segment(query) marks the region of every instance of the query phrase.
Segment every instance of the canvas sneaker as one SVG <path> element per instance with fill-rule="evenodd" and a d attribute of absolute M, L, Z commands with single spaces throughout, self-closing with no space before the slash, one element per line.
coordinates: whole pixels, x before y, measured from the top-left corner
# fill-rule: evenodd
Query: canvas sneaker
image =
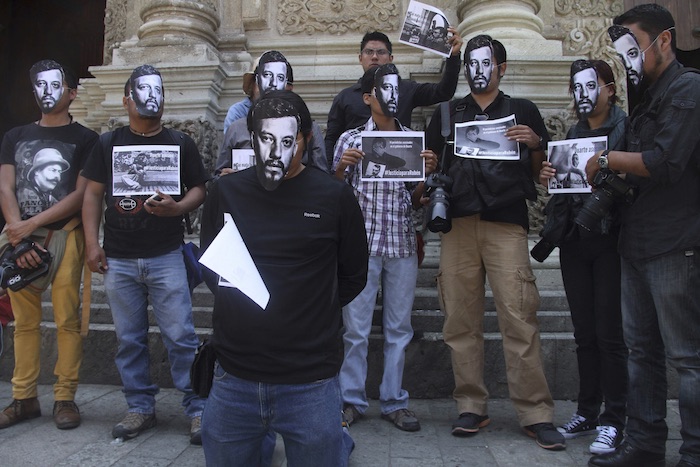
<path fill-rule="evenodd" d="M 590 445 L 589 449 L 592 454 L 603 454 L 615 451 L 615 450 L 622 442 L 624 436 L 622 431 L 613 426 L 598 426 L 598 434 L 594 442 Z"/>
<path fill-rule="evenodd" d="M 577 413 L 576 412 L 568 423 L 556 428 L 566 439 L 572 439 L 581 436 L 596 433 L 597 429 L 597 420 L 586 419 Z"/>

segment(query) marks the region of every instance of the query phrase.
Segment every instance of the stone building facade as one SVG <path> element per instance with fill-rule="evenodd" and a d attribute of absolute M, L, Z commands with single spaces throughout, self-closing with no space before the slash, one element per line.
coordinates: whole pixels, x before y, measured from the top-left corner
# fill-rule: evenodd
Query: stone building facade
<path fill-rule="evenodd" d="M 189 133 L 195 139 L 209 168 L 216 158 L 224 117 L 229 106 L 243 98 L 242 75 L 251 69 L 254 58 L 266 50 L 277 49 L 284 53 L 294 68 L 294 90 L 305 99 L 314 117 L 323 127 L 333 98 L 339 91 L 355 82 L 362 73 L 358 60 L 360 40 L 365 32 L 376 29 L 385 32 L 394 44 L 394 62 L 404 77 L 426 82 L 439 80 L 444 60 L 438 55 L 400 44 L 397 38 L 410 0 L 107 0 L 105 20 L 105 45 L 103 65 L 89 68 L 94 78 L 81 80 L 82 90 L 71 111 L 77 119 L 100 132 L 126 123 L 126 116 L 121 104 L 124 84 L 133 67 L 146 63 L 154 64 L 163 74 L 166 91 L 165 124 Z M 623 12 L 623 0 L 423 0 L 442 10 L 466 40 L 479 33 L 487 33 L 504 42 L 508 52 L 508 68 L 501 87 L 508 94 L 533 100 L 539 106 L 552 137 L 561 139 L 572 120 L 571 101 L 568 92 L 568 70 L 572 60 L 587 57 L 601 58 L 612 64 L 620 76 L 624 76 L 607 38 L 606 30 L 613 17 Z M 413 129 L 423 129 L 433 109 L 424 108 L 414 111 Z M 461 77 L 456 96 L 468 94 L 466 81 Z M 539 209 L 533 209 L 536 227 Z M 617 93 L 624 95 L 621 84 Z"/>

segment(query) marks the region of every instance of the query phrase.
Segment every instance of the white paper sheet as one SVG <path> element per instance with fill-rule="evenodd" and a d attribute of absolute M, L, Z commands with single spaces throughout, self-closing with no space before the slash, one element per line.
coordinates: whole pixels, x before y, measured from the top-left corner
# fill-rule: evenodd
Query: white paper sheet
<path fill-rule="evenodd" d="M 201 256 L 199 262 L 220 276 L 219 286 L 237 288 L 262 308 L 265 309 L 269 301 L 270 295 L 230 213 L 224 213 L 224 226 Z"/>

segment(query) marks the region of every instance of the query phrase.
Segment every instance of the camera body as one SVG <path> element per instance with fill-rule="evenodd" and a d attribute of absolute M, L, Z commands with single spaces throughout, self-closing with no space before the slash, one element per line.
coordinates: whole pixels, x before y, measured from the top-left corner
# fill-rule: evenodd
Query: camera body
<path fill-rule="evenodd" d="M 531 257 L 537 261 L 541 263 L 545 261 L 557 246 L 555 243 L 549 241 L 545 238 L 543 238 L 538 242 L 537 242 L 530 252 Z"/>
<path fill-rule="evenodd" d="M 450 177 L 442 173 L 435 172 L 429 175 L 425 183 L 426 189 L 426 193 L 429 197 L 429 201 L 427 215 L 427 227 L 432 232 L 441 232 L 446 233 L 451 230 L 451 218 L 449 213 L 450 199 L 449 190 L 451 189 L 453 181 Z"/>
<path fill-rule="evenodd" d="M 615 202 L 619 202 L 630 205 L 635 201 L 637 193 L 637 187 L 630 184 L 609 169 L 601 169 L 594 177 L 591 184 L 596 189 L 586 201 L 575 219 L 575 223 L 589 231 L 593 230 L 598 223 L 603 219 Z"/>
<path fill-rule="evenodd" d="M 15 292 L 20 290 L 30 284 L 34 280 L 47 274 L 53 258 L 50 252 L 41 250 L 31 240 L 25 239 L 13 248 L 10 246 L 4 250 L 0 256 L 0 287 L 9 289 Z M 18 258 L 31 250 L 35 250 L 42 262 L 37 268 L 23 268 L 18 266 L 16 262 Z"/>

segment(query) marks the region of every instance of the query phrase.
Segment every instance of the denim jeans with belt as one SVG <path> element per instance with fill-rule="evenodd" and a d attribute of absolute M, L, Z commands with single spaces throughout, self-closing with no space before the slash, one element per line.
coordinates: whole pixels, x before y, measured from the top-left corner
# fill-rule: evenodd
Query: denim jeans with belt
<path fill-rule="evenodd" d="M 354 444 L 351 437 L 342 426 L 340 390 L 337 377 L 301 384 L 270 384 L 240 379 L 228 373 L 217 363 L 215 370 L 213 386 L 207 401 L 202 422 L 202 440 L 207 466 L 246 467 L 259 465 L 263 440 L 271 430 L 281 435 L 284 441 L 288 467 L 307 467 L 346 466 Z"/>
<path fill-rule="evenodd" d="M 192 392 L 189 373 L 199 341 L 195 333 L 192 315 L 192 309 L 183 256 L 181 248 L 160 256 L 149 258 L 126 259 L 122 258 L 108 258 L 108 268 L 104 275 L 104 284 L 112 314 L 118 341 L 118 347 L 115 362 L 121 377 L 129 411 L 146 414 L 155 413 L 155 396 L 160 389 L 152 382 L 150 374 L 148 342 L 149 328 L 147 308 L 149 299 L 168 354 L 172 379 L 175 387 L 184 393 L 182 404 L 189 418 L 202 415 L 205 401 Z"/>
<path fill-rule="evenodd" d="M 695 465 L 700 463 L 700 332 L 700 248 L 673 252 L 647 260 L 631 262 L 622 259 L 622 309 L 624 338 L 630 352 L 628 361 L 629 381 L 629 392 L 627 406 L 628 423 L 626 428 L 627 440 L 635 447 L 657 453 L 664 453 L 668 429 L 665 421 L 667 392 L 666 361 L 679 373 L 679 403 L 682 443 L 680 450 L 682 458 Z"/>

